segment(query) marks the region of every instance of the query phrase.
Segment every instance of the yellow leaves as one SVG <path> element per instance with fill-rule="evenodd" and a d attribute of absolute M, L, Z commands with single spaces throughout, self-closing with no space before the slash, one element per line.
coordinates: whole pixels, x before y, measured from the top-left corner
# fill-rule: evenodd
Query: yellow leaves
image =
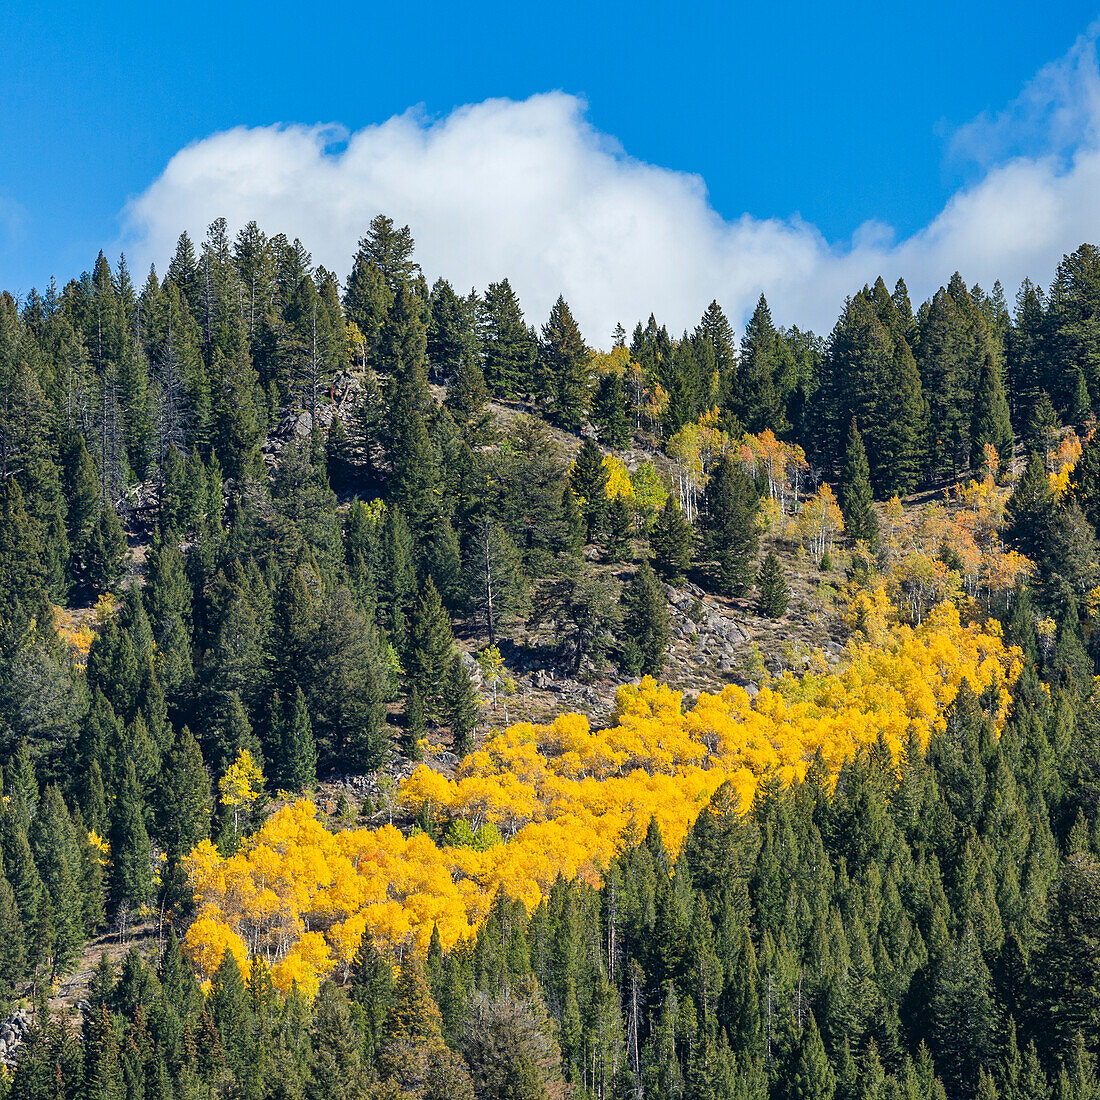
<path fill-rule="evenodd" d="M 88 841 L 90 846 L 98 852 L 97 861 L 102 867 L 106 867 L 110 859 L 110 846 L 109 842 L 92 829 L 88 834 Z"/>
<path fill-rule="evenodd" d="M 93 621 L 96 628 L 102 628 L 117 611 L 117 598 L 110 592 L 98 595 L 93 612 Z"/>
<path fill-rule="evenodd" d="M 312 1001 L 318 992 L 323 977 L 332 969 L 333 957 L 325 938 L 319 932 L 306 932 L 298 940 L 288 953 L 270 969 L 273 986 L 285 996 L 296 983 L 299 993 L 308 1001 Z"/>
<path fill-rule="evenodd" d="M 72 649 L 74 663 L 80 670 L 86 666 L 88 654 L 96 635 L 87 618 L 82 619 L 78 624 L 70 611 L 54 604 L 53 609 L 54 627 L 57 633 Z"/>
<path fill-rule="evenodd" d="M 1049 475 L 1052 493 L 1056 499 L 1061 499 L 1069 487 L 1074 468 L 1083 450 L 1082 441 L 1072 429 L 1062 437 L 1053 459 L 1054 470 Z"/>
<path fill-rule="evenodd" d="M 460 819 L 439 846 L 424 832 L 407 838 L 393 826 L 328 833 L 308 799 L 281 808 L 232 856 L 222 857 L 208 840 L 196 848 L 185 863 L 199 909 L 185 944 L 205 980 L 215 971 L 226 949 L 272 962 L 272 981 L 285 993 L 294 983 L 309 998 L 327 973 L 350 964 L 363 934 L 382 944 L 427 946 L 434 926 L 445 949 L 473 934 L 501 888 L 533 908 L 559 875 L 595 883 L 628 836 L 638 835 L 655 819 L 672 854 L 679 850 L 700 811 L 724 782 L 741 812 L 751 806 L 760 782 L 769 777 L 787 784 L 803 777 L 817 752 L 834 772 L 847 757 L 882 738 L 899 755 L 914 733 L 925 746 L 964 679 L 996 700 L 995 727 L 1001 730 L 1020 660 L 993 626 L 964 625 L 957 608 L 944 603 L 929 612 L 921 626 L 889 625 L 887 596 L 881 587 L 853 599 L 850 614 L 858 630 L 840 667 L 797 676 L 787 672 L 751 698 L 734 684 L 715 694 L 701 693 L 693 709 L 683 713 L 681 694 L 648 678 L 618 690 L 612 727 L 594 730 L 584 716 L 566 713 L 547 725 L 520 723 L 498 734 L 461 762 L 453 780 L 420 766 L 399 790 L 406 808 L 440 819 Z M 472 844 L 494 827 L 510 838 L 507 843 Z"/>
<path fill-rule="evenodd" d="M 880 584 L 870 588 L 858 588 L 850 600 L 844 615 L 845 621 L 852 630 L 862 635 L 863 639 L 873 645 L 881 645 L 885 639 L 889 623 L 892 617 L 892 606 L 884 587 Z"/>
<path fill-rule="evenodd" d="M 210 981 L 223 961 L 226 951 L 230 951 L 246 979 L 249 971 L 248 953 L 243 939 L 229 927 L 216 908 L 201 911 L 188 930 L 184 940 L 184 947 L 196 968 L 200 982 L 205 983 Z"/>
<path fill-rule="evenodd" d="M 261 770 L 256 764 L 249 750 L 241 748 L 236 760 L 227 770 L 219 782 L 220 800 L 223 805 L 234 808 L 250 806 L 256 800 L 263 784 L 263 775 Z"/>
<path fill-rule="evenodd" d="M 832 489 L 826 483 L 822 483 L 816 494 L 805 502 L 798 513 L 797 526 L 800 538 L 809 545 L 812 553 L 819 564 L 824 555 L 832 550 L 836 536 L 842 532 L 844 527 L 842 514 Z"/>
<path fill-rule="evenodd" d="M 613 500 L 620 497 L 631 503 L 635 494 L 629 471 L 622 460 L 610 455 L 603 458 L 602 464 L 608 478 L 605 493 L 607 500 Z"/>

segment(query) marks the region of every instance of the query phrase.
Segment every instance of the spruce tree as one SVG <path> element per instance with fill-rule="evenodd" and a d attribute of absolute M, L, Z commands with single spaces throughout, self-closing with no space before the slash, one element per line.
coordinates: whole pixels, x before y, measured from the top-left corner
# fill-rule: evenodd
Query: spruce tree
<path fill-rule="evenodd" d="M 210 782 L 198 743 L 185 725 L 179 731 L 172 746 L 165 755 L 158 786 L 157 823 L 157 837 L 167 856 L 170 866 L 175 866 L 203 839 L 209 835 L 211 806 Z"/>
<path fill-rule="evenodd" d="M 992 352 L 987 351 L 982 363 L 975 395 L 970 432 L 970 466 L 972 471 L 979 471 L 985 463 L 984 446 L 989 443 L 996 449 L 1002 469 L 1011 469 L 1013 458 L 1013 432 L 1008 405 L 999 369 L 994 361 Z"/>
<path fill-rule="evenodd" d="M 126 540 L 116 508 L 109 500 L 103 504 L 89 540 L 87 560 L 87 580 L 96 592 L 115 591 L 122 578 L 127 548 Z"/>
<path fill-rule="evenodd" d="M 617 495 L 608 503 L 606 548 L 608 558 L 612 561 L 620 561 L 632 557 L 630 546 L 634 517 L 632 508 L 623 495 Z"/>
<path fill-rule="evenodd" d="M 640 673 L 657 676 L 663 666 L 671 635 L 669 614 L 664 589 L 648 562 L 643 561 L 622 593 L 622 663 L 624 670 L 634 675 Z"/>
<path fill-rule="evenodd" d="M 579 329 L 564 298 L 559 296 L 542 331 L 540 350 L 540 389 L 551 419 L 562 427 L 572 431 L 579 431 L 587 417 L 589 396 L 589 353 Z"/>
<path fill-rule="evenodd" d="M 444 717 L 451 730 L 455 751 L 462 756 L 469 752 L 471 736 L 476 727 L 479 710 L 478 697 L 473 681 L 461 655 L 457 651 L 452 657 L 444 692 Z"/>
<path fill-rule="evenodd" d="M 132 760 L 127 760 L 121 774 L 112 812 L 109 838 L 112 857 L 109 892 L 112 909 L 117 913 L 131 912 L 139 909 L 153 897 L 153 886 L 150 839 L 146 829 L 139 785 Z"/>
<path fill-rule="evenodd" d="M 410 682 L 417 687 L 428 718 L 433 721 L 439 721 L 446 677 L 454 650 L 454 641 L 451 623 L 433 581 L 429 578 L 422 589 L 412 620 L 408 655 L 406 659 L 406 672 Z"/>
<path fill-rule="evenodd" d="M 512 398 L 533 388 L 533 375 L 538 346 L 532 330 L 527 329 L 519 302 L 507 279 L 489 285 L 482 304 L 478 324 L 480 349 L 485 379 L 494 394 L 503 397 Z"/>
<path fill-rule="evenodd" d="M 610 448 L 625 449 L 630 443 L 631 427 L 622 377 L 619 373 L 609 371 L 601 376 L 593 401 L 590 417 L 592 424 L 596 427 L 601 443 Z"/>
<path fill-rule="evenodd" d="M 608 475 L 601 452 L 594 441 L 586 438 L 577 454 L 570 477 L 571 487 L 578 500 L 585 521 L 587 542 L 592 542 L 598 539 L 604 528 L 608 507 L 607 493 Z"/>
<path fill-rule="evenodd" d="M 770 618 L 780 618 L 786 612 L 789 601 L 789 590 L 783 575 L 779 559 L 773 548 L 769 550 L 758 573 L 757 583 L 759 595 L 758 604 L 761 613 Z"/>
<path fill-rule="evenodd" d="M 670 494 L 666 499 L 659 513 L 649 536 L 650 546 L 654 555 L 654 565 L 659 574 L 672 584 L 681 583 L 692 563 L 693 557 L 694 532 L 691 525 L 684 516 L 675 498 Z"/>
<path fill-rule="evenodd" d="M 312 790 L 317 781 L 317 752 L 304 693 L 298 686 L 282 718 L 279 729 L 277 768 L 279 782 L 287 791 L 300 792 Z"/>
<path fill-rule="evenodd" d="M 724 595 L 738 595 L 753 582 L 756 571 L 756 559 L 759 537 L 756 521 L 758 499 L 754 487 L 741 463 L 728 455 L 721 458 L 712 472 L 707 492 L 706 539 L 708 555 L 713 563 L 712 574 L 718 590 Z"/>
<path fill-rule="evenodd" d="M 1046 391 L 1041 391 L 1032 407 L 1024 432 L 1024 440 L 1028 450 L 1037 452 L 1042 456 L 1044 464 L 1049 464 L 1051 456 L 1057 448 L 1060 424 L 1052 402 Z"/>
<path fill-rule="evenodd" d="M 418 760 L 422 758 L 422 749 L 420 743 L 427 734 L 427 714 L 421 693 L 417 684 L 412 682 L 406 694 L 405 705 L 405 722 L 401 740 L 404 753 L 409 759 Z"/>
<path fill-rule="evenodd" d="M 876 544 L 878 536 L 878 520 L 873 508 L 869 469 L 866 454 L 854 416 L 850 423 L 844 466 L 838 488 L 838 496 L 846 531 L 853 539 L 866 541 L 872 547 Z"/>

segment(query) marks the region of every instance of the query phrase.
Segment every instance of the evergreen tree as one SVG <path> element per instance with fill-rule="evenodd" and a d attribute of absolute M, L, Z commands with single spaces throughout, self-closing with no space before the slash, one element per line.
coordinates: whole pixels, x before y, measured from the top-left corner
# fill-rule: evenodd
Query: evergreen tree
<path fill-rule="evenodd" d="M 138 910 L 153 897 L 153 887 L 150 838 L 146 829 L 141 796 L 133 761 L 128 759 L 122 769 L 112 812 L 109 839 L 112 856 L 111 872 L 109 880 L 109 894 L 112 907 L 116 913 L 122 914 Z"/>
<path fill-rule="evenodd" d="M 601 376 L 593 401 L 590 417 L 592 424 L 596 427 L 601 443 L 611 448 L 624 449 L 630 444 L 631 424 L 621 375 L 613 371 L 609 371 Z"/>
<path fill-rule="evenodd" d="M 210 782 L 198 743 L 185 725 L 178 733 L 172 746 L 165 755 L 158 786 L 157 837 L 166 854 L 170 868 L 176 866 L 203 839 L 209 835 L 211 804 Z"/>
<path fill-rule="evenodd" d="M 654 564 L 659 574 L 671 583 L 680 583 L 691 566 L 693 557 L 694 533 L 691 524 L 687 521 L 674 497 L 670 495 L 665 501 L 650 533 L 650 546 L 654 555 Z"/>
<path fill-rule="evenodd" d="M 756 492 L 742 465 L 730 456 L 725 456 L 714 466 L 707 491 L 706 544 L 709 557 L 713 563 L 712 572 L 719 591 L 728 595 L 737 595 L 751 584 L 755 576 L 757 551 L 759 538 L 755 519 L 758 503 Z"/>
<path fill-rule="evenodd" d="M 603 530 L 608 508 L 607 492 L 608 476 L 599 447 L 591 440 L 586 438 L 578 452 L 570 478 L 572 490 L 578 499 L 581 511 L 585 521 L 587 541 L 592 542 L 598 538 Z"/>
<path fill-rule="evenodd" d="M 526 594 L 524 578 L 519 554 L 501 524 L 486 518 L 477 524 L 470 539 L 463 565 L 468 605 L 475 619 L 484 625 L 489 645 L 495 645 L 500 631 L 508 626 L 524 606 Z"/>
<path fill-rule="evenodd" d="M 527 329 L 518 300 L 507 279 L 498 283 L 490 284 L 483 300 L 478 325 L 481 354 L 485 380 L 494 394 L 511 399 L 531 389 L 532 376 L 539 346 L 532 332 Z"/>
<path fill-rule="evenodd" d="M 624 669 L 635 676 L 639 673 L 656 676 L 663 666 L 671 635 L 668 608 L 663 588 L 648 562 L 643 561 L 629 584 L 624 588 L 622 596 L 622 664 Z"/>
<path fill-rule="evenodd" d="M 773 549 L 769 549 L 761 566 L 757 579 L 759 597 L 758 604 L 761 613 L 770 618 L 780 618 L 786 612 L 789 601 L 789 592 L 778 557 Z"/>
<path fill-rule="evenodd" d="M 86 566 L 88 583 L 98 592 L 115 591 L 122 578 L 127 548 L 126 540 L 115 506 L 105 501 L 89 539 Z"/>
<path fill-rule="evenodd" d="M 434 584 L 430 577 L 422 589 L 411 623 L 409 651 L 405 664 L 409 682 L 417 687 L 427 716 L 432 721 L 440 721 L 447 673 L 455 649 L 451 623 Z"/>
<path fill-rule="evenodd" d="M 839 504 L 843 515 L 845 531 L 854 539 L 866 541 L 872 548 L 878 541 L 878 520 L 873 508 L 872 495 L 867 458 L 855 419 L 850 424 L 844 466 L 838 489 Z"/>
<path fill-rule="evenodd" d="M 1000 375 L 991 352 L 987 351 L 979 374 L 970 432 L 970 465 L 972 470 L 979 471 L 984 463 L 984 445 L 989 444 L 995 448 L 1004 468 L 1011 468 L 1013 457 L 1013 434 L 1008 405 Z"/>
<path fill-rule="evenodd" d="M 562 427 L 572 431 L 579 431 L 587 417 L 589 397 L 589 353 L 576 323 L 563 297 L 559 296 L 542 331 L 540 350 L 540 395 L 547 405 L 550 418 Z"/>
<path fill-rule="evenodd" d="M 450 727 L 456 752 L 462 755 L 469 751 L 471 737 L 476 727 L 479 711 L 478 696 L 473 681 L 461 655 L 456 651 L 451 660 L 444 691 L 443 707 L 445 720 Z"/>
<path fill-rule="evenodd" d="M 281 786 L 290 791 L 309 791 L 315 786 L 317 778 L 317 752 L 304 693 L 299 686 L 280 723 L 278 731 L 277 774 Z"/>

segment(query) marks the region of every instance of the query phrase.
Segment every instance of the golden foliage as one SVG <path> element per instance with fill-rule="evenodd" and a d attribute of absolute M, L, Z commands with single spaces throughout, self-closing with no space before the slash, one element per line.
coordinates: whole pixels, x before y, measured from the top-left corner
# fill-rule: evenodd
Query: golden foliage
<path fill-rule="evenodd" d="M 885 625 L 884 596 L 870 594 L 860 629 L 839 668 L 778 677 L 752 698 L 737 685 L 700 697 L 692 709 L 683 713 L 681 694 L 649 679 L 619 688 L 614 726 L 595 731 L 581 714 L 564 714 L 548 725 L 520 723 L 494 736 L 461 762 L 452 780 L 422 765 L 402 785 L 398 796 L 408 811 L 498 828 L 509 841 L 475 848 L 466 843 L 437 845 L 426 833 L 407 836 L 391 825 L 330 833 L 318 820 L 314 804 L 306 799 L 281 808 L 231 856 L 224 857 L 206 840 L 186 861 L 198 911 L 185 943 L 203 978 L 209 979 L 227 948 L 244 964 L 246 958 L 261 958 L 271 967 L 272 981 L 285 992 L 294 981 L 309 996 L 325 974 L 349 966 L 364 933 L 383 943 L 427 946 L 434 926 L 445 948 L 472 935 L 500 888 L 534 908 L 558 875 L 595 881 L 627 837 L 638 835 L 655 818 L 670 851 L 678 851 L 703 804 L 728 780 L 747 809 L 764 777 L 788 783 L 803 777 L 817 752 L 834 772 L 846 757 L 881 738 L 898 755 L 914 736 L 925 746 L 964 679 L 995 696 L 997 729 L 1006 716 L 1010 686 L 1020 671 L 1020 654 L 1006 647 L 996 624 L 965 624 L 950 602 L 933 609 L 920 626 Z"/>

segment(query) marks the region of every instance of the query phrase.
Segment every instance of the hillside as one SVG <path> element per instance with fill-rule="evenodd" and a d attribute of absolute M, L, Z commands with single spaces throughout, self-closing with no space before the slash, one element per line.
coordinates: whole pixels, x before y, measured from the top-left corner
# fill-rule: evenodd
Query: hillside
<path fill-rule="evenodd" d="M 1100 443 L 1093 411 L 1100 394 L 1100 252 L 1088 245 L 1066 258 L 1048 297 L 1025 285 L 1017 309 L 958 276 L 914 311 L 904 284 L 864 286 L 847 299 L 829 339 L 775 324 L 763 297 L 740 338 L 716 301 L 678 338 L 651 317 L 604 351 L 588 345 L 563 297 L 535 329 L 506 278 L 468 296 L 422 277 L 410 231 L 379 215 L 368 228 L 344 284 L 287 237 L 215 222 L 199 248 L 184 234 L 166 271 L 142 282 L 100 256 L 90 273 L 21 302 L 0 294 L 0 1003 L 11 1014 L 2 1095 L 132 1100 L 226 1096 L 443 1100 L 564 1097 L 693 1100 L 920 1097 L 1091 1098 L 1097 1044 L 1100 742 Z"/>

